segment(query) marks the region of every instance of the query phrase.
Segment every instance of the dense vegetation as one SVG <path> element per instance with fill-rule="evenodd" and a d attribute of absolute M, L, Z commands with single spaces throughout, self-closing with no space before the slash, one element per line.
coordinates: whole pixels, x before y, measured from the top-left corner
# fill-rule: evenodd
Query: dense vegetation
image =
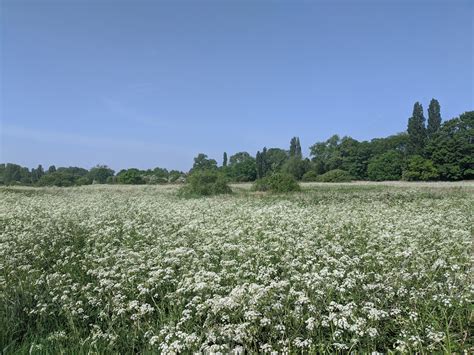
<path fill-rule="evenodd" d="M 188 183 L 179 190 L 179 195 L 185 197 L 192 197 L 209 196 L 223 194 L 228 194 L 232 193 L 232 189 L 228 186 L 226 177 L 217 171 L 207 170 L 199 170 L 191 173 L 188 177 Z"/>
<path fill-rule="evenodd" d="M 0 187 L 0 350 L 4 354 L 248 354 L 265 353 L 312 354 L 329 353 L 386 354 L 473 353 L 472 314 L 472 183 L 431 184 L 400 186 L 328 185 L 291 194 L 259 194 L 246 191 L 200 199 L 178 199 L 175 186 L 113 186 L 101 185 L 60 189 Z"/>
<path fill-rule="evenodd" d="M 193 166 L 188 174 L 199 170 L 218 171 L 229 180 L 237 182 L 248 182 L 278 173 L 290 174 L 297 180 L 309 181 L 386 180 L 465 180 L 474 178 L 474 111 L 467 112 L 457 117 L 442 123 L 439 103 L 434 98 L 429 104 L 427 125 L 421 103 L 415 103 L 412 116 L 408 120 L 407 131 L 384 138 L 376 138 L 369 141 L 358 141 L 350 137 L 340 137 L 336 134 L 323 142 L 317 142 L 310 147 L 310 156 L 304 159 L 299 138 L 295 137 L 291 139 L 289 150 L 265 147 L 254 156 L 247 152 L 239 152 L 229 157 L 224 152 L 222 165 L 218 166 L 217 161 L 202 153 L 195 158 Z M 125 184 L 159 184 L 185 181 L 187 174 L 179 171 L 160 168 L 146 170 L 132 169 L 121 170 L 117 174 L 106 166 L 96 166 L 89 170 L 76 167 L 50 167 L 46 172 L 41 165 L 31 170 L 25 167 L 9 163 L 0 165 L 0 184 L 11 185 L 17 184 L 43 186 L 68 186 L 98 183 Z"/>
<path fill-rule="evenodd" d="M 253 190 L 263 192 L 267 191 L 271 192 L 280 193 L 299 191 L 300 187 L 297 182 L 294 176 L 289 174 L 281 173 L 276 173 L 266 176 L 257 180 L 253 186 Z"/>

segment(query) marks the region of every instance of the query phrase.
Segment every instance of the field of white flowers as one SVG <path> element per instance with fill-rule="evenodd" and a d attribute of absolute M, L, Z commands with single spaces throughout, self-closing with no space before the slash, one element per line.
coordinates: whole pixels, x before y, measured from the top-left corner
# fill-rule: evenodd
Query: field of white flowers
<path fill-rule="evenodd" d="M 299 193 L 278 196 L 239 190 L 235 195 L 197 199 L 179 199 L 173 187 L 134 186 L 94 186 L 75 188 L 0 188 L 0 353 L 151 353 L 338 352 L 472 352 L 473 284 L 471 280 L 473 240 L 471 232 L 474 192 L 473 186 L 435 184 L 390 186 L 316 185 Z"/>

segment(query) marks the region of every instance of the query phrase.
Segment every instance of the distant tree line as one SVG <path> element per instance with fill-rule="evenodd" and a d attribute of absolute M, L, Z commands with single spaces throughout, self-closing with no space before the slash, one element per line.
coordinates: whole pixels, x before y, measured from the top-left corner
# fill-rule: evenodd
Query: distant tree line
<path fill-rule="evenodd" d="M 347 136 L 341 138 L 336 134 L 323 142 L 317 142 L 311 146 L 309 157 L 303 158 L 299 137 L 292 137 L 288 150 L 279 148 L 269 148 L 265 147 L 254 156 L 247 152 L 239 152 L 229 157 L 224 151 L 222 166 L 202 152 L 195 157 L 193 167 L 188 173 L 207 171 L 216 172 L 232 181 L 239 182 L 249 182 L 277 173 L 282 173 L 291 175 L 298 180 L 308 181 L 387 180 L 429 181 L 434 180 L 465 180 L 474 178 L 474 111 L 466 112 L 455 118 L 442 122 L 440 103 L 435 99 L 431 99 L 428 110 L 428 120 L 425 119 L 423 107 L 418 101 L 414 104 L 412 116 L 409 118 L 406 132 L 400 133 L 384 138 L 375 138 L 369 141 L 359 141 Z M 98 183 L 125 184 L 157 184 L 183 181 L 187 175 L 180 171 L 157 168 L 152 170 L 126 169 L 116 173 L 105 165 L 99 165 L 89 170 L 77 167 L 57 168 L 51 165 L 46 172 L 41 165 L 31 170 L 25 167 L 9 163 L 0 165 L 0 184 L 17 184 L 43 186 L 68 186 Z"/>
<path fill-rule="evenodd" d="M 50 166 L 45 172 L 41 164 L 29 171 L 29 169 L 16 164 L 6 163 L 8 164 L 0 164 L 0 184 L 9 185 L 58 186 L 64 187 L 71 186 L 76 186 L 92 184 L 160 184 L 171 183 L 184 180 L 185 173 L 175 170 L 168 171 L 167 169 L 159 168 L 145 170 L 141 170 L 133 168 L 121 170 L 115 175 L 115 171 L 105 165 L 97 165 L 89 170 L 78 167 L 60 167 Z"/>

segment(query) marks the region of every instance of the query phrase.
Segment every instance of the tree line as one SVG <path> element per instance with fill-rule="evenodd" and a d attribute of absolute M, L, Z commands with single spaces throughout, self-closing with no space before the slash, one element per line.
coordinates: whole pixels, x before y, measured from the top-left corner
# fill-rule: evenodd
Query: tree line
<path fill-rule="evenodd" d="M 198 171 L 210 171 L 217 172 L 231 181 L 242 182 L 254 181 L 278 173 L 291 175 L 298 180 L 308 181 L 387 180 L 429 181 L 440 180 L 448 181 L 474 179 L 474 111 L 466 112 L 455 118 L 442 122 L 440 103 L 436 99 L 432 99 L 427 110 L 428 117 L 426 121 L 422 104 L 418 102 L 414 104 L 412 116 L 408 120 L 407 131 L 383 138 L 375 138 L 369 141 L 359 141 L 348 136 L 333 135 L 325 141 L 314 143 L 310 148 L 309 158 L 303 156 L 299 137 L 292 137 L 289 149 L 263 147 L 254 156 L 247 152 L 239 152 L 228 157 L 227 153 L 223 152 L 222 165 L 202 152 L 194 158 L 193 166 L 188 173 L 160 168 L 141 170 L 132 168 L 121 170 L 117 174 L 107 166 L 99 165 L 89 170 L 77 167 L 49 167 L 46 172 L 41 165 L 31 170 L 16 164 L 0 164 L 0 184 L 18 184 L 42 186 L 70 186 L 96 183 L 125 184 L 153 184 L 183 182 L 189 174 Z"/>
<path fill-rule="evenodd" d="M 105 165 L 97 165 L 89 170 L 78 167 L 56 167 L 52 165 L 45 171 L 41 165 L 30 170 L 17 164 L 8 163 L 6 164 L 0 164 L 0 184 L 9 185 L 58 186 L 64 187 L 85 185 L 92 184 L 157 184 L 172 183 L 183 180 L 185 176 L 183 172 L 175 170 L 168 171 L 167 169 L 157 167 L 156 169 L 141 170 L 134 168 L 120 170 L 116 175 L 114 170 Z"/>

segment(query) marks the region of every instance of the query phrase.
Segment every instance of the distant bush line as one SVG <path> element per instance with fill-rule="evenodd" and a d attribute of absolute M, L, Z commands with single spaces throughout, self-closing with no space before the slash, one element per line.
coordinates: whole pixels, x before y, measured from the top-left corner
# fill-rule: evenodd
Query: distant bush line
<path fill-rule="evenodd" d="M 391 180 L 432 181 L 441 180 L 448 181 L 474 179 L 474 111 L 466 112 L 455 118 L 442 122 L 439 102 L 432 98 L 428 110 L 428 120 L 425 119 L 422 105 L 418 101 L 414 106 L 412 115 L 408 120 L 407 131 L 384 138 L 375 138 L 369 141 L 359 141 L 347 136 L 340 138 L 337 134 L 322 142 L 317 142 L 310 147 L 309 157 L 303 157 L 299 137 L 292 137 L 289 150 L 278 148 L 264 148 L 254 156 L 247 152 L 239 152 L 229 157 L 224 151 L 222 164 L 202 153 L 195 157 L 192 169 L 188 173 L 158 167 L 154 169 L 142 170 L 132 168 L 122 170 L 117 173 L 105 165 L 97 165 L 89 170 L 77 167 L 59 167 L 51 166 L 45 171 L 41 165 L 33 169 L 10 163 L 0 165 L 0 184 L 9 185 L 54 186 L 72 186 L 92 184 L 163 184 L 184 182 L 197 171 L 215 171 L 227 181 L 238 182 L 250 182 L 278 174 L 289 175 L 300 181 L 341 182 L 355 180 L 369 180 L 376 181 Z M 264 180 L 260 185 L 264 186 L 271 180 Z"/>

